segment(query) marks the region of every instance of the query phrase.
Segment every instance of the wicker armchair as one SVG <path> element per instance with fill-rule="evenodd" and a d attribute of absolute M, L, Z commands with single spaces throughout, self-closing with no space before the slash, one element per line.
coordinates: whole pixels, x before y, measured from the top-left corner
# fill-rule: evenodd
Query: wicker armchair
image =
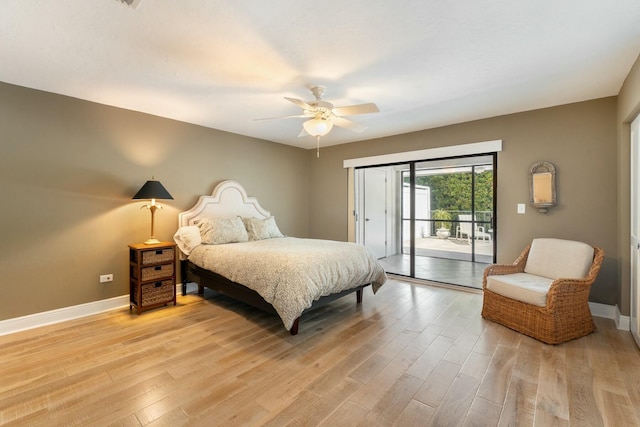
<path fill-rule="evenodd" d="M 512 265 L 491 265 L 485 269 L 483 279 L 483 289 L 484 293 L 482 317 L 500 324 L 549 344 L 557 344 L 590 334 L 595 329 L 588 303 L 590 289 L 598 274 L 605 254 L 601 248 L 593 247 L 593 259 L 590 267 L 586 265 L 588 272 L 585 277 L 568 279 L 547 276 L 546 280 L 551 282 L 546 295 L 546 303 L 542 306 L 505 296 L 487 287 L 488 279 L 495 275 L 512 275 L 516 278 L 526 276 L 528 260 L 532 246 L 538 240 L 554 241 L 589 246 L 578 242 L 565 241 L 557 239 L 535 239 L 522 253 Z M 543 261 L 555 262 L 554 254 L 543 254 Z M 546 287 L 541 295 L 545 298 Z M 506 278 L 494 278 L 502 280 Z"/>

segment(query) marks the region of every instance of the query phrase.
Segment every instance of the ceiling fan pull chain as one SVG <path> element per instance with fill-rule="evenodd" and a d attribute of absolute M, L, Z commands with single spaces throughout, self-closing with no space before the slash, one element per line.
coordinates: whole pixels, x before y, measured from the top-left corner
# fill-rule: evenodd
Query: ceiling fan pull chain
<path fill-rule="evenodd" d="M 318 134 L 317 139 L 317 158 L 319 158 L 319 145 L 320 137 Z"/>

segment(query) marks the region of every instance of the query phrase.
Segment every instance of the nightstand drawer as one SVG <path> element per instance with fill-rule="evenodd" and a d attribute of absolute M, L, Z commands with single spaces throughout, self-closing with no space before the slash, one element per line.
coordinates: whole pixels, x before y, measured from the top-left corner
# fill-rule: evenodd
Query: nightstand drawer
<path fill-rule="evenodd" d="M 159 248 L 161 249 L 156 249 L 137 251 L 131 251 L 131 262 L 138 263 L 137 257 L 141 255 L 141 265 L 148 265 L 172 261 L 173 262 L 175 259 L 175 252 L 174 248 Z"/>
<path fill-rule="evenodd" d="M 135 244 L 129 245 L 130 251 L 129 257 L 130 263 L 130 309 L 135 307 L 138 313 L 172 303 L 176 305 L 176 294 L 175 290 L 176 274 L 176 257 L 175 243 L 167 242 L 160 242 L 155 244 Z"/>
<path fill-rule="evenodd" d="M 145 281 L 155 280 L 160 279 L 173 277 L 174 273 L 174 264 L 172 263 L 170 264 L 165 264 L 148 267 L 144 267 L 140 269 L 141 273 L 140 280 Z M 138 269 L 132 267 L 131 275 L 133 278 L 138 279 Z"/>
<path fill-rule="evenodd" d="M 137 298 L 138 292 L 138 282 L 132 282 L 132 286 L 134 289 L 134 295 L 133 302 L 143 307 L 145 307 L 160 303 L 165 303 L 173 301 L 174 297 L 175 285 L 173 280 L 158 281 L 142 284 L 141 297 L 141 304 L 138 304 Z"/>

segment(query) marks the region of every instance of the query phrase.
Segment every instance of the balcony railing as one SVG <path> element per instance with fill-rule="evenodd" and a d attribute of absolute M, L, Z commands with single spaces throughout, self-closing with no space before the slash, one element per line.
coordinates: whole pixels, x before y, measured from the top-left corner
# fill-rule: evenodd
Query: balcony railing
<path fill-rule="evenodd" d="M 416 231 L 420 231 L 420 236 L 424 237 L 435 236 L 438 228 L 436 224 L 448 224 L 447 228 L 452 236 L 456 236 L 456 231 L 461 223 L 467 223 L 482 227 L 486 232 L 491 232 L 493 228 L 493 211 L 475 211 L 475 221 L 469 220 L 460 220 L 459 215 L 473 215 L 471 211 L 445 211 L 450 214 L 452 219 L 431 219 L 435 210 L 429 212 L 429 218 L 416 218 Z M 408 218 L 403 218 L 403 223 L 407 223 L 411 220 Z"/>

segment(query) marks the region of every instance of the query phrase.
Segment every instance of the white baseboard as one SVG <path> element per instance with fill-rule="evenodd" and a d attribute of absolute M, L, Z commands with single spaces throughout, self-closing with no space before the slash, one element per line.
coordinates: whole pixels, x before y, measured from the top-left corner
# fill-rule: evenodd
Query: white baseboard
<path fill-rule="evenodd" d="M 616 310 L 616 318 L 614 319 L 616 323 L 617 328 L 623 330 L 630 331 L 630 317 L 621 315 L 620 310 L 619 312 L 619 308 L 616 304 L 615 308 Z"/>
<path fill-rule="evenodd" d="M 71 320 L 125 307 L 129 306 L 129 294 L 111 298 L 49 311 L 24 316 L 0 321 L 0 336 Z M 176 295 L 181 295 L 182 283 L 176 283 Z M 188 289 L 193 285 L 188 282 Z"/>
<path fill-rule="evenodd" d="M 614 320 L 616 325 L 617 329 L 629 331 L 630 329 L 630 320 L 629 316 L 622 316 L 617 305 L 608 305 L 597 303 L 589 302 L 590 310 L 593 316 L 606 318 Z"/>
<path fill-rule="evenodd" d="M 24 316 L 0 321 L 0 336 L 48 325 L 62 322 L 125 307 L 129 305 L 129 294 L 112 298 L 63 308 Z"/>

